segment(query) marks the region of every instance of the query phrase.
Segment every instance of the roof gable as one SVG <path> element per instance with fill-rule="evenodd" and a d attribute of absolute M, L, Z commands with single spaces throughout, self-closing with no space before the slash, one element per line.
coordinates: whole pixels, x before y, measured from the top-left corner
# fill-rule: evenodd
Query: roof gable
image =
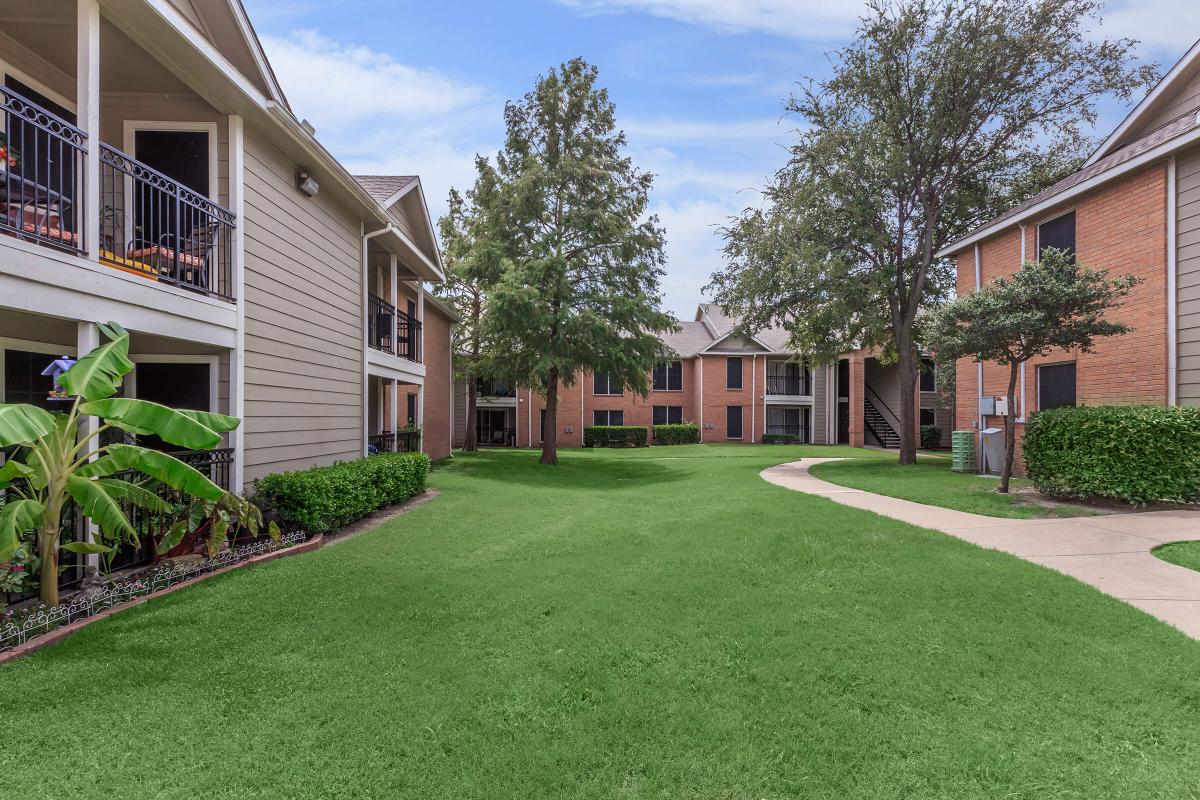
<path fill-rule="evenodd" d="M 167 0 L 171 5 L 235 68 L 268 98 L 287 106 L 287 101 L 240 0 Z"/>
<path fill-rule="evenodd" d="M 1200 105 L 1200 40 L 1198 40 L 1103 142 L 1083 165 L 1087 167 L 1107 157 L 1125 145 L 1187 113 L 1194 113 Z"/>
<path fill-rule="evenodd" d="M 419 176 L 409 175 L 359 175 L 354 178 L 392 217 L 396 225 L 431 262 L 441 265 L 441 258 L 433 222 L 427 206 Z"/>

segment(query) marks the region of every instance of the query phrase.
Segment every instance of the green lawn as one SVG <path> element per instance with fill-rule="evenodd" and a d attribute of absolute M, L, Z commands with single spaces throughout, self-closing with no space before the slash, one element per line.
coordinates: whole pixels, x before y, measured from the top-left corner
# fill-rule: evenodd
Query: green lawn
<path fill-rule="evenodd" d="M 1184 541 L 1159 546 L 1151 552 L 1156 556 L 1165 561 L 1194 570 L 1200 571 L 1200 541 Z"/>
<path fill-rule="evenodd" d="M 1015 495 L 1002 495 L 995 491 L 999 484 L 998 479 L 954 472 L 950 468 L 951 461 L 947 458 L 922 458 L 916 465 L 900 466 L 893 455 L 888 459 L 843 461 L 817 465 L 809 470 L 814 475 L 833 483 L 889 496 L 966 512 L 998 517 L 1020 518 L 1069 517 L 1089 514 L 1088 510 L 1067 506 L 1045 507 L 1028 502 Z M 1029 486 L 1028 482 L 1021 479 L 1012 479 L 1011 488 Z"/>
<path fill-rule="evenodd" d="M 1200 644 L 1134 609 L 1054 572 L 938 534 L 768 484 L 756 475 L 765 466 L 801 457 L 851 452 L 837 448 L 693 446 L 630 451 L 566 451 L 558 468 L 539 467 L 535 452 L 492 452 L 457 458 L 431 478 L 443 496 L 375 531 L 321 550 L 222 576 L 111 618 L 0 671 L 5 743 L 0 752 L 5 798 L 256 798 L 871 798 L 1195 798 L 1200 750 Z"/>

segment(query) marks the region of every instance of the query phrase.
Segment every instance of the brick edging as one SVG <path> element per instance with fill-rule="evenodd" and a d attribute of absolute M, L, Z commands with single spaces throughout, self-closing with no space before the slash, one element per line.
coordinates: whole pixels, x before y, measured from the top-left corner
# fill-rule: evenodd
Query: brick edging
<path fill-rule="evenodd" d="M 154 599 L 194 585 L 209 578 L 248 566 L 266 563 L 280 558 L 314 551 L 373 529 L 411 509 L 435 499 L 440 493 L 428 488 L 425 492 L 397 505 L 375 513 L 374 525 L 369 525 L 346 536 L 333 538 L 327 542 L 324 534 L 317 534 L 301 544 L 257 555 L 243 561 L 200 575 L 140 597 L 123 604 L 55 629 L 0 654 L 0 665 L 19 659 L 37 650 L 61 641 L 86 626 Z"/>

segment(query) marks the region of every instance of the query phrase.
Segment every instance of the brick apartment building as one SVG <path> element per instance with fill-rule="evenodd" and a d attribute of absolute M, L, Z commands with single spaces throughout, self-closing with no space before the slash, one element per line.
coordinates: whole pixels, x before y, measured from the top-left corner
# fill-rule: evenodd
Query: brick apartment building
<path fill-rule="evenodd" d="M 800 362 L 786 346 L 787 336 L 781 329 L 765 330 L 748 339 L 733 333 L 738 323 L 713 304 L 701 304 L 692 320 L 678 322 L 679 331 L 663 336 L 663 344 L 675 357 L 660 363 L 652 372 L 652 390 L 646 399 L 634 395 L 600 373 L 583 372 L 571 386 L 560 387 L 558 443 L 563 447 L 582 447 L 584 427 L 595 425 L 653 425 L 686 421 L 698 424 L 702 442 L 760 443 L 764 434 L 789 434 L 813 444 L 898 445 L 899 386 L 895 366 L 882 364 L 874 353 L 861 350 L 844 355 L 833 363 L 816 366 Z M 477 384 L 476 439 L 484 447 L 539 447 L 542 441 L 545 401 L 538 391 L 484 379 Z M 936 408 L 931 373 L 926 375 L 918 398 L 919 422 L 941 425 L 948 439 L 949 413 Z M 455 386 L 454 444 L 461 447 L 466 437 L 466 385 Z"/>
<path fill-rule="evenodd" d="M 1099 340 L 1093 353 L 1062 351 L 1025 363 L 1020 374 L 1014 414 L 1019 443 L 1027 415 L 1041 409 L 1078 404 L 1200 404 L 1200 45 L 1199 41 L 1108 137 L 1079 171 L 939 252 L 956 260 L 958 293 L 969 293 L 999 276 L 1015 272 L 1023 261 L 1036 259 L 1045 247 L 1059 247 L 1074 252 L 1081 264 L 1119 274 L 1132 273 L 1143 279 L 1112 317 L 1134 328 L 1128 335 Z M 968 358 L 957 363 L 955 428 L 961 430 L 1003 426 L 1003 418 L 987 413 L 987 400 L 1007 391 L 1007 368 L 993 363 L 978 364 Z"/>

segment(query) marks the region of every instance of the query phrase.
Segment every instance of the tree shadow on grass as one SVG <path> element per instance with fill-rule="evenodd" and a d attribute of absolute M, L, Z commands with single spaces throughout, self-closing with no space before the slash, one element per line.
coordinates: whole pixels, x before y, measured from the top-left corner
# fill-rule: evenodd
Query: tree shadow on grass
<path fill-rule="evenodd" d="M 670 460 L 604 458 L 587 451 L 559 451 L 559 464 L 552 466 L 539 464 L 540 452 L 535 450 L 482 450 L 475 453 L 456 454 L 455 462 L 444 469 L 469 476 L 474 479 L 541 489 L 580 491 L 611 491 L 623 488 L 681 481 L 689 477 L 688 471 Z"/>

